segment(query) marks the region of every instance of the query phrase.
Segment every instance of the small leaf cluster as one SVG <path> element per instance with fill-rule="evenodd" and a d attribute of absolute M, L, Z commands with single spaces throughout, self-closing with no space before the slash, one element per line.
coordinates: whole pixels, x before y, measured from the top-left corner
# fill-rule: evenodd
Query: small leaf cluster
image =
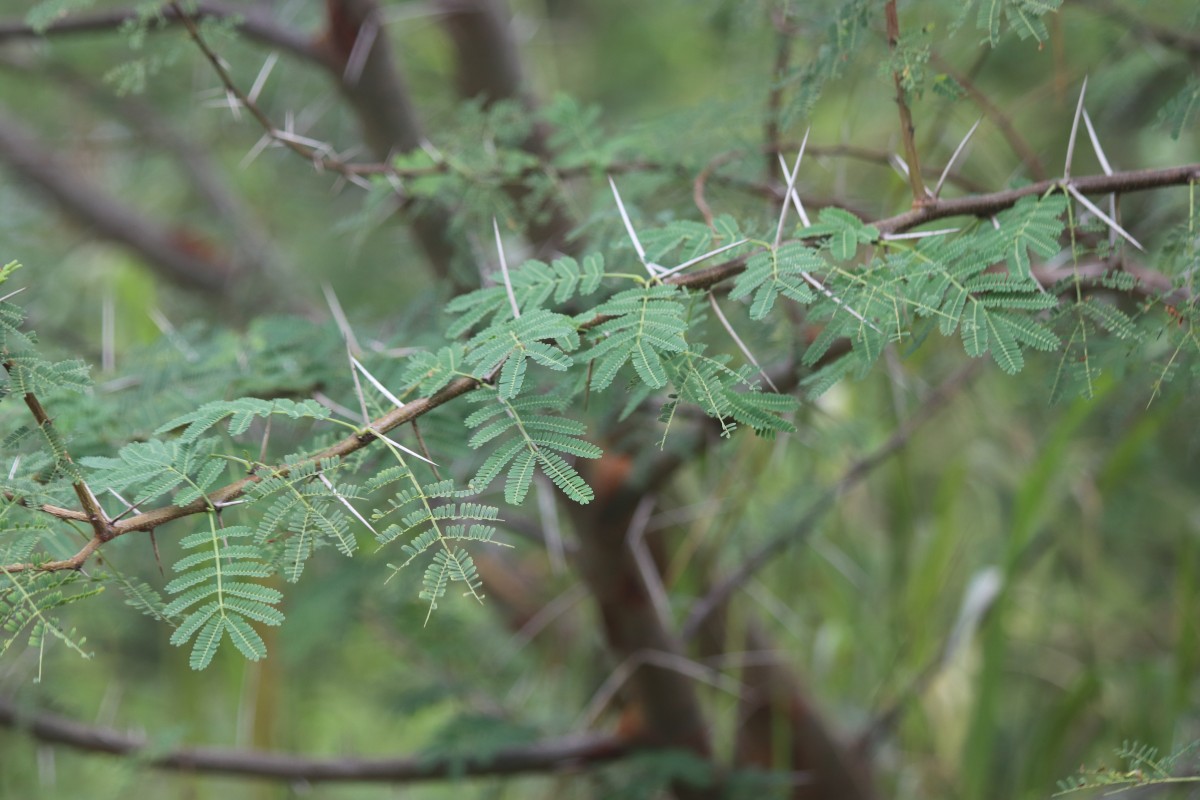
<path fill-rule="evenodd" d="M 177 561 L 172 568 L 179 575 L 166 585 L 166 592 L 177 595 L 162 611 L 167 616 L 182 615 L 182 620 L 170 638 L 172 644 L 179 646 L 192 642 L 189 665 L 199 671 L 211 663 L 222 641 L 228 639 L 247 660 L 258 660 L 266 656 L 266 644 L 250 622 L 274 626 L 281 624 L 285 615 L 275 607 L 283 597 L 278 590 L 250 580 L 269 578 L 274 572 L 257 546 L 240 542 L 253 538 L 254 530 L 248 526 L 220 526 L 216 513 L 206 514 L 207 527 L 181 539 L 180 547 L 195 552 Z"/>

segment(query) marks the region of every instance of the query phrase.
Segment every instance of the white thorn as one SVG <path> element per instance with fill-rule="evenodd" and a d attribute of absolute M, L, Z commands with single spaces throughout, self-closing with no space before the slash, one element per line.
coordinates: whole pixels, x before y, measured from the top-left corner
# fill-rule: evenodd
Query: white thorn
<path fill-rule="evenodd" d="M 746 243 L 748 239 L 742 239 L 708 252 L 672 268 L 664 270 L 659 274 L 659 278 L 665 278 L 675 274 L 689 267 Z"/>
<path fill-rule="evenodd" d="M 402 408 L 406 405 L 386 388 L 373 374 L 368 371 L 362 363 L 351 354 L 351 362 L 375 388 L 379 391 L 398 408 Z"/>
<path fill-rule="evenodd" d="M 645 253 L 633 227 L 624 205 L 621 197 L 613 179 L 610 174 L 608 180 L 619 210 L 620 214 L 629 237 L 641 262 L 645 266 L 652 276 L 656 275 L 655 271 L 651 266 L 646 263 Z"/>
<path fill-rule="evenodd" d="M 1072 194 L 1079 202 L 1124 238 L 1141 251 L 1145 252 L 1144 247 L 1114 220 L 1102 211 L 1071 184 L 1067 183 L 1065 186 L 1068 192 Z"/>
<path fill-rule="evenodd" d="M 796 209 L 802 224 L 805 227 L 811 227 L 811 222 L 807 214 L 800 197 L 794 187 L 789 197 L 791 201 Z M 788 174 L 788 168 L 785 160 L 781 154 L 777 154 L 781 167 L 784 171 L 785 175 Z"/>
<path fill-rule="evenodd" d="M 493 223 L 496 245 L 504 284 L 513 315 L 514 320 L 520 318 L 520 312 L 511 281 L 501 240 L 497 219 L 493 216 Z"/>
<path fill-rule="evenodd" d="M 1069 179 L 1072 164 L 1074 148 L 1076 140 L 1079 123 L 1082 115 L 1085 95 L 1088 81 L 1086 74 L 1082 84 L 1072 127 L 1067 152 L 1063 176 L 1064 180 Z"/>
<path fill-rule="evenodd" d="M 789 200 L 794 188 L 795 183 L 811 127 L 806 132 L 794 164 L 789 173 L 785 167 L 785 175 L 787 179 L 787 183 L 784 198 L 782 205 L 773 247 L 777 250 L 781 240 L 789 206 Z"/>
<path fill-rule="evenodd" d="M 279 55 L 277 51 L 272 51 L 268 56 L 258 74 L 253 85 L 247 94 L 247 98 L 252 102 L 256 102 L 258 97 L 278 60 Z"/>
<path fill-rule="evenodd" d="M 943 185 L 954 163 L 984 118 L 980 117 L 972 126 L 956 148 L 941 174 L 933 192 L 934 197 L 939 196 Z"/>

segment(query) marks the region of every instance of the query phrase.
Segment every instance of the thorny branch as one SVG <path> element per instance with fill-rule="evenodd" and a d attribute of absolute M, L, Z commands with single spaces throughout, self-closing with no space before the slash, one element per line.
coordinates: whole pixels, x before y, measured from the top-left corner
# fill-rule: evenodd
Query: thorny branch
<path fill-rule="evenodd" d="M 919 208 L 928 202 L 927 192 L 921 173 L 920 162 L 915 141 L 915 130 L 903 83 L 903 77 L 898 69 L 893 69 L 892 73 L 901 127 L 901 136 L 904 145 L 908 176 L 912 191 L 914 208 Z M 885 12 L 889 50 L 895 55 L 900 36 L 898 16 L 895 0 L 886 0 Z"/>
<path fill-rule="evenodd" d="M 872 223 L 882 233 L 904 231 L 933 220 L 954 216 L 986 216 L 1010 207 L 1023 197 L 1043 194 L 1061 185 L 1060 180 L 1042 182 L 1017 189 L 948 200 L 934 200 L 924 207 Z M 429 397 L 417 399 L 376 419 L 366 428 L 311 456 L 302 463 L 317 463 L 324 458 L 343 458 L 367 446 L 377 438 L 371 431 L 387 433 L 480 386 L 485 381 L 472 377 L 460 377 Z M 1185 166 L 1158 170 L 1139 170 L 1071 179 L 1071 184 L 1083 194 L 1122 193 L 1183 184 L 1200 179 L 1200 163 Z M 174 520 L 207 511 L 210 507 L 204 498 L 182 506 L 166 506 L 111 523 L 108 539 L 137 531 L 148 531 Z M 694 290 L 706 289 L 737 276 L 745 270 L 746 257 L 742 257 L 704 270 L 668 277 L 664 283 Z M 92 541 L 72 558 L 38 565 L 16 564 L 5 567 L 9 572 L 37 569 L 48 571 L 79 568 L 103 542 Z M 260 477 L 251 475 L 209 493 L 208 497 L 216 506 L 240 498 Z M 41 511 L 64 518 L 63 509 L 42 505 Z M 581 330 L 591 329 L 605 320 L 597 317 L 581 325 Z M 273 469 L 273 474 L 286 475 L 292 467 L 280 465 Z"/>
<path fill-rule="evenodd" d="M 937 198 L 920 208 L 869 223 L 882 234 L 904 232 L 934 221 L 957 216 L 986 217 L 1012 207 L 1023 197 L 1041 195 L 1064 186 L 1064 181 L 1054 179 L 1031 184 L 1020 188 L 945 200 Z M 1157 188 L 1186 185 L 1200 180 L 1200 163 L 1171 168 L 1115 172 L 1111 174 L 1071 178 L 1069 182 L 1080 193 L 1087 195 L 1121 194 Z M 745 270 L 746 256 L 668 280 L 673 284 L 692 289 L 705 289 L 741 274 Z"/>

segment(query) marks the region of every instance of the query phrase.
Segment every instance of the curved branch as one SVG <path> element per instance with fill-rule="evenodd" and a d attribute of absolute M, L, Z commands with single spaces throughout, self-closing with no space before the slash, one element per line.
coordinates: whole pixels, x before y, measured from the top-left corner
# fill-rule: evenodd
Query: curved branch
<path fill-rule="evenodd" d="M 1046 177 L 1044 168 L 1036 153 L 1010 120 L 978 87 L 967 75 L 957 72 L 938 53 L 931 53 L 931 62 L 939 69 L 946 73 L 962 88 L 981 111 L 996 127 L 1014 152 L 1020 159 L 1035 180 L 1041 180 Z"/>
<path fill-rule="evenodd" d="M 202 0 L 196 4 L 191 16 L 228 21 L 238 31 L 249 38 L 308 61 L 323 62 L 324 57 L 312 38 L 302 32 L 281 26 L 267 15 L 256 10 L 230 6 L 211 0 Z M 126 25 L 146 19 L 146 14 L 133 9 L 118 9 L 99 12 L 72 15 L 56 21 L 43 30 L 36 29 L 22 21 L 0 22 L 0 43 L 12 40 L 116 31 Z M 179 24 L 183 18 L 174 7 L 168 5 L 157 11 L 157 18 L 167 25 Z"/>
<path fill-rule="evenodd" d="M 109 518 L 84 480 L 80 479 L 71 483 L 89 522 L 98 538 L 102 541 L 109 537 Z M 42 403 L 33 392 L 25 392 L 24 402 L 40 428 L 47 429 L 53 427 L 53 422 Z M 13 369 L 11 360 L 3 363 L 4 371 L 9 372 Z M 74 464 L 72 457 L 64 450 L 62 460 Z"/>
<path fill-rule="evenodd" d="M 457 777 L 506 776 L 527 773 L 542 773 L 587 769 L 647 750 L 619 737 L 596 735 L 566 737 L 500 750 L 484 755 L 432 757 L 356 758 L 310 757 L 273 752 L 205 747 L 183 748 L 162 754 L 148 739 L 101 726 L 88 725 L 53 713 L 23 710 L 10 698 L 0 698 L 0 726 L 22 731 L 41 741 L 87 752 L 148 759 L 143 763 L 163 770 L 281 780 L 320 782 L 382 782 L 405 783 Z"/>

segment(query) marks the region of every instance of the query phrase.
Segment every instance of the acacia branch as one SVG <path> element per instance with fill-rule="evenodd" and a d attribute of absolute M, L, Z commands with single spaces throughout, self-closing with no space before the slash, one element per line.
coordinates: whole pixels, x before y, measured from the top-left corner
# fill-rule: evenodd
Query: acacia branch
<path fill-rule="evenodd" d="M 1011 207 L 1023 197 L 1040 195 L 1065 186 L 1063 179 L 1049 179 L 1011 190 L 931 202 L 923 207 L 872 223 L 881 233 L 893 233 L 905 231 L 935 220 L 956 216 L 988 216 Z M 1076 190 L 1087 195 L 1122 194 L 1169 186 L 1184 185 L 1200 179 L 1200 162 L 1172 168 L 1135 170 L 1083 177 L 1073 177 L 1068 181 Z"/>
<path fill-rule="evenodd" d="M 488 777 L 573 771 L 595 767 L 650 749 L 617 737 L 600 735 L 564 737 L 480 755 L 433 757 L 356 758 L 310 757 L 275 752 L 204 747 L 183 748 L 163 753 L 148 739 L 105 727 L 88 725 L 53 713 L 23 710 L 10 698 L 0 698 L 0 726 L 22 731 L 43 742 L 66 746 L 80 751 L 146 759 L 143 763 L 160 770 L 278 780 L 318 782 L 377 782 L 408 783 L 458 777 Z"/>
<path fill-rule="evenodd" d="M 986 217 L 1010 208 L 1024 197 L 1042 195 L 1063 185 L 1061 178 L 1039 182 L 1015 189 L 945 200 L 938 198 L 919 208 L 869 223 L 882 233 L 897 233 L 907 231 L 933 221 L 958 216 Z M 1200 180 L 1200 162 L 1183 166 L 1160 169 L 1137 170 L 1071 178 L 1069 183 L 1084 195 L 1123 194 L 1157 188 L 1185 185 Z M 706 289 L 743 273 L 748 258 L 744 256 L 672 279 L 667 282 L 691 289 Z"/>
<path fill-rule="evenodd" d="M 932 220 L 959 215 L 989 215 L 1010 207 L 1022 197 L 1041 194 L 1059 185 L 1059 181 L 1046 181 L 1017 189 L 965 198 L 932 201 L 928 206 L 873 223 L 882 232 L 903 231 Z M 1123 172 L 1072 179 L 1072 185 L 1085 194 L 1121 193 L 1182 184 L 1200 179 L 1200 163 L 1176 168 Z M 173 520 L 209 511 L 209 500 L 216 506 L 237 499 L 262 478 L 250 475 L 212 492 L 207 497 L 182 506 L 166 506 L 114 522 L 110 527 L 110 539 L 136 531 L 148 531 Z M 417 399 L 387 413 L 372 422 L 369 428 L 385 434 L 488 382 L 476 377 L 459 377 L 429 397 Z M 693 290 L 708 289 L 745 271 L 746 256 L 707 269 L 669 277 L 665 283 Z M 365 428 L 299 463 L 316 463 L 325 458 L 343 458 L 371 444 L 377 437 Z M 69 559 L 35 566 L 42 570 L 78 569 L 98 546 Z M 287 475 L 294 466 L 278 465 L 263 474 Z M 606 320 L 598 316 L 580 326 L 580 330 L 588 330 Z M 17 571 L 33 568 L 29 565 L 14 565 L 8 570 Z"/>

